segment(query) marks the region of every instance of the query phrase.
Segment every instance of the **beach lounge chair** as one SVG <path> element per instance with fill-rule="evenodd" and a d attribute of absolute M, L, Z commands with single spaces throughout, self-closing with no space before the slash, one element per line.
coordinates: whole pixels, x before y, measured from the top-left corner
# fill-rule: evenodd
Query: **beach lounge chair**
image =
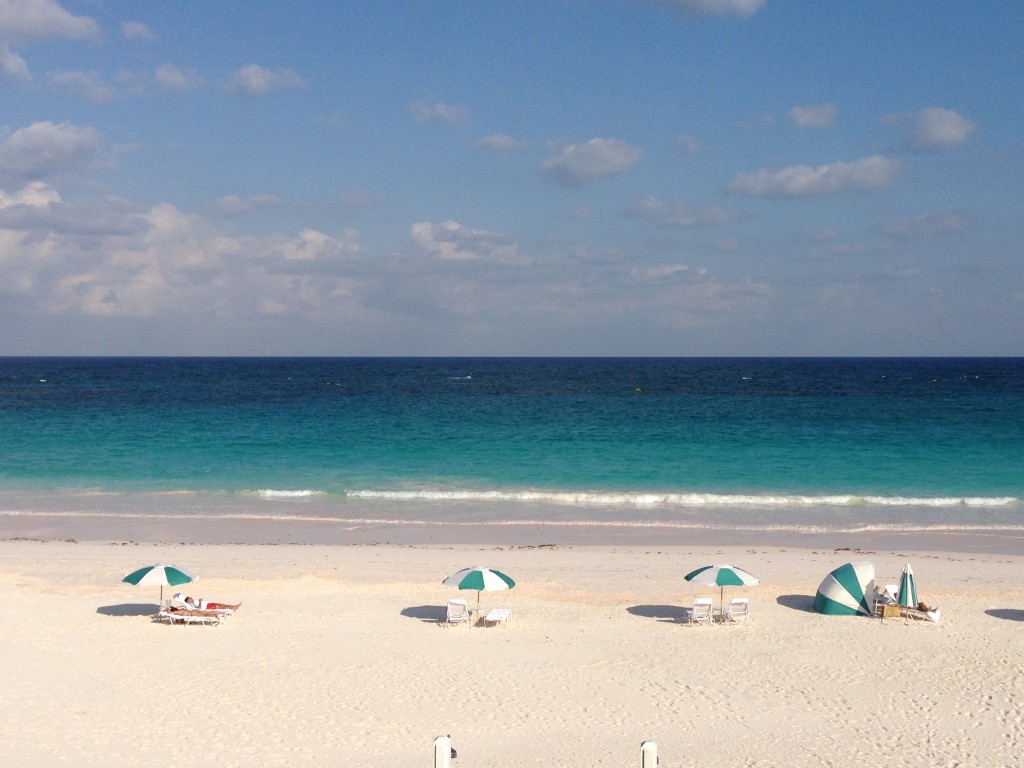
<path fill-rule="evenodd" d="M 463 623 L 470 624 L 470 614 L 466 599 L 450 599 L 447 604 L 446 625 L 460 624 Z"/>
<path fill-rule="evenodd" d="M 510 622 L 512 612 L 510 608 L 495 608 L 490 610 L 488 614 L 483 617 L 482 621 L 485 626 L 493 626 Z"/>
<path fill-rule="evenodd" d="M 912 619 L 917 619 L 931 621 L 939 624 L 941 618 L 941 611 L 937 609 L 933 611 L 925 611 L 904 606 L 899 606 L 901 616 Z"/>
<path fill-rule="evenodd" d="M 698 598 L 694 600 L 692 608 L 686 610 L 688 623 L 693 624 L 705 623 L 710 624 L 714 622 L 713 607 L 713 603 L 711 598 Z"/>
<path fill-rule="evenodd" d="M 163 621 L 174 624 L 202 624 L 208 626 L 217 626 L 225 619 L 233 614 L 233 610 L 227 608 L 209 609 L 198 609 L 186 603 L 181 593 L 177 593 L 166 601 L 159 612 L 154 618 Z"/>
<path fill-rule="evenodd" d="M 732 598 L 725 611 L 725 619 L 731 622 L 740 622 L 750 620 L 749 605 L 749 598 Z"/>
<path fill-rule="evenodd" d="M 231 615 L 230 611 L 169 610 L 168 610 L 162 610 L 153 618 L 173 624 L 180 624 L 184 625 L 197 624 L 208 626 L 217 626 L 226 618 Z"/>
<path fill-rule="evenodd" d="M 896 600 L 898 589 L 897 585 L 887 585 L 880 591 L 876 589 L 873 596 L 873 606 L 875 615 L 883 619 L 890 618 L 897 618 L 901 615 Z"/>

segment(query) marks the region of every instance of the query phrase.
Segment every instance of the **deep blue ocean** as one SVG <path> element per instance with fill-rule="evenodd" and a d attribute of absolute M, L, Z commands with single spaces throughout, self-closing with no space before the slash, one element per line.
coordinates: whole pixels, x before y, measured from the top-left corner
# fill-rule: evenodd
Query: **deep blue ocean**
<path fill-rule="evenodd" d="M 827 523 L 832 516 L 888 521 L 901 515 L 947 524 L 1024 524 L 1024 359 L 482 358 L 0 358 L 0 493 L 47 495 L 107 494 L 123 498 L 186 498 L 219 500 L 260 513 L 309 501 L 318 515 L 345 517 L 363 501 L 387 506 L 391 514 L 506 516 L 508 503 L 535 504 L 526 516 L 712 522 L 727 510 L 734 520 Z"/>

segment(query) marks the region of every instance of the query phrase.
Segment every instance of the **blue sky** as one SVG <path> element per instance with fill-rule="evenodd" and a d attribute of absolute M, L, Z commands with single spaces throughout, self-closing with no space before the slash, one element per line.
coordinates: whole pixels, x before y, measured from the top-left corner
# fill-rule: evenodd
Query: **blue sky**
<path fill-rule="evenodd" d="M 1024 355 L 1024 5 L 1017 2 L 828 3 L 773 0 L 567 0 L 563 2 L 113 2 L 109 0 L 0 0 L 0 354 L 427 355 Z"/>

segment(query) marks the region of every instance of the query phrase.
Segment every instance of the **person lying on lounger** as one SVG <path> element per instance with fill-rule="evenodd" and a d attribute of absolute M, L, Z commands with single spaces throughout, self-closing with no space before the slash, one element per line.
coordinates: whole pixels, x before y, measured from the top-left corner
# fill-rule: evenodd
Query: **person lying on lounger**
<path fill-rule="evenodd" d="M 938 607 L 929 607 L 923 601 L 918 603 L 916 610 L 929 613 L 938 611 Z"/>
<path fill-rule="evenodd" d="M 195 610 L 218 611 L 228 610 L 235 611 L 240 608 L 241 603 L 235 604 L 230 604 L 208 601 L 201 598 L 194 598 L 190 596 L 182 596 L 181 593 L 176 593 L 171 600 L 181 601 L 187 609 Z M 172 602 L 172 609 L 174 607 Z"/>
<path fill-rule="evenodd" d="M 230 604 L 215 602 L 211 602 L 201 598 L 194 599 L 187 595 L 184 599 L 185 604 L 191 608 L 197 610 L 207 610 L 211 611 L 224 610 L 229 610 L 234 611 L 240 609 L 241 603 L 235 604 Z"/>

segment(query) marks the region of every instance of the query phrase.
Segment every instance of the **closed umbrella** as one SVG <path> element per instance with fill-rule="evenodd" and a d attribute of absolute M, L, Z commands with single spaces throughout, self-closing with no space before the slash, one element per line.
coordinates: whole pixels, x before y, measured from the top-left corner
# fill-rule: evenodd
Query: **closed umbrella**
<path fill-rule="evenodd" d="M 706 566 L 693 571 L 685 576 L 685 580 L 695 584 L 720 587 L 720 604 L 724 607 L 724 586 L 751 586 L 759 584 L 759 579 L 743 569 L 729 565 L 722 564 Z"/>
<path fill-rule="evenodd" d="M 514 580 L 502 572 L 481 566 L 465 568 L 446 578 L 442 583 L 446 585 L 455 587 L 461 590 L 476 590 L 478 594 L 478 605 L 477 610 L 479 611 L 480 592 L 487 591 L 509 590 L 515 586 Z"/>
<path fill-rule="evenodd" d="M 163 585 L 175 586 L 192 582 L 199 576 L 173 565 L 160 563 L 143 567 L 124 576 L 122 581 L 136 586 L 160 586 L 160 602 L 163 603 Z"/>
<path fill-rule="evenodd" d="M 909 562 L 905 566 L 901 575 L 897 602 L 901 606 L 916 609 L 919 603 L 915 577 L 913 571 Z"/>

